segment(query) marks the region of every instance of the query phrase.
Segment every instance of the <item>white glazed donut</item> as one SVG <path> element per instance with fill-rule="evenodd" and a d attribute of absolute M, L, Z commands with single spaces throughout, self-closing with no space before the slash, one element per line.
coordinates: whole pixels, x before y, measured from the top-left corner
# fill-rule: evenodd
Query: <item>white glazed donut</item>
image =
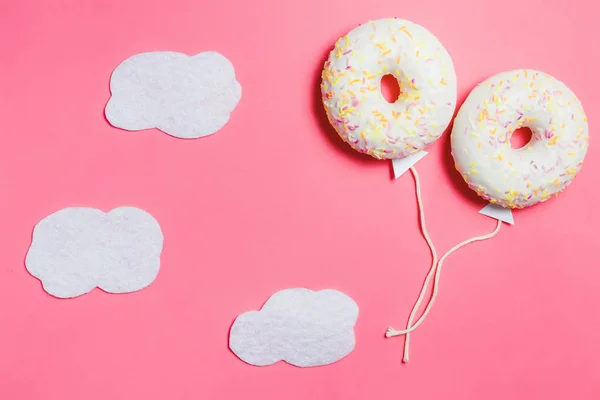
<path fill-rule="evenodd" d="M 579 101 L 573 92 L 561 82 L 545 73 L 533 70 L 515 70 L 495 75 L 477 86 L 469 95 L 456 117 L 451 135 L 452 151 L 456 167 L 470 187 L 486 200 L 507 208 L 524 208 L 546 200 L 564 190 L 580 170 L 589 145 L 587 118 Z M 532 140 L 520 149 L 511 149 L 510 140 L 511 133 L 522 127 L 528 127 L 532 133 Z"/>
<path fill-rule="evenodd" d="M 399 159 L 421 151 L 441 136 L 451 121 L 456 105 L 457 87 L 455 70 L 450 56 L 438 39 L 426 29 L 409 21 L 393 18 L 372 21 L 359 26 L 337 41 L 326 62 L 322 74 L 321 92 L 324 106 L 329 120 L 340 136 L 356 150 L 378 159 Z M 382 96 L 380 88 L 381 77 L 392 74 L 400 83 L 401 93 L 397 101 L 391 104 Z"/>

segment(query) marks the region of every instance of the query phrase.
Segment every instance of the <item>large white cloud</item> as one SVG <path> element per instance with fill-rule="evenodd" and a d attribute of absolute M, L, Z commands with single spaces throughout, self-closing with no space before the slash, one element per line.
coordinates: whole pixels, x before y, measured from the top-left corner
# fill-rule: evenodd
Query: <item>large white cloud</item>
<path fill-rule="evenodd" d="M 156 128 L 170 135 L 181 138 L 197 138 L 213 134 L 220 129 L 228 122 L 231 113 L 237 105 L 241 97 L 241 87 L 235 76 L 234 68 L 231 62 L 221 54 L 211 51 L 191 56 L 175 52 L 152 52 L 137 54 L 124 61 L 113 71 L 110 82 L 111 98 L 106 106 L 105 114 L 111 125 L 124 129 L 134 131 Z"/>
<path fill-rule="evenodd" d="M 282 360 L 300 367 L 320 366 L 332 363 L 346 356 L 354 349 L 355 343 L 354 326 L 358 316 L 358 306 L 350 297 L 338 291 L 329 289 L 316 292 L 303 288 L 281 290 L 272 295 L 260 310 L 243 313 L 237 317 L 230 331 L 229 345 L 232 351 L 242 360 L 250 364 L 261 366 L 270 365 Z"/>
<path fill-rule="evenodd" d="M 135 207 L 124 207 L 116 208 L 107 213 L 93 208 L 74 207 L 60 210 L 41 220 L 34 229 L 32 242 L 26 257 L 26 269 L 41 281 L 45 290 L 52 295 L 61 298 L 72 298 L 86 293 L 97 287 L 109 293 L 125 293 L 140 290 L 153 282 L 159 270 L 163 241 L 163 236 L 159 223 L 148 213 Z"/>

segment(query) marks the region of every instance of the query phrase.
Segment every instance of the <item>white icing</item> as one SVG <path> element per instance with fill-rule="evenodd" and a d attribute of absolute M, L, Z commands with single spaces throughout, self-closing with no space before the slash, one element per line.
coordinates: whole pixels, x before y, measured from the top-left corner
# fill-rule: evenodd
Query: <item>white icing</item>
<path fill-rule="evenodd" d="M 440 137 L 451 121 L 456 105 L 457 86 L 455 70 L 449 54 L 437 38 L 425 28 L 409 21 L 391 18 L 372 21 L 359 26 L 337 41 L 323 70 L 321 87 L 324 106 L 329 120 L 340 136 L 356 150 L 379 159 L 398 159 L 420 152 Z M 391 104 L 382 96 L 380 88 L 381 77 L 391 73 L 400 83 L 401 93 L 397 101 Z"/>
<path fill-rule="evenodd" d="M 451 135 L 452 149 L 456 167 L 470 187 L 488 201 L 509 208 L 523 208 L 548 199 L 564 190 L 580 170 L 587 151 L 589 142 L 587 118 L 579 101 L 573 92 L 560 81 L 542 72 L 531 70 L 515 70 L 495 75 L 477 86 L 469 95 L 456 117 Z M 520 149 L 511 149 L 510 140 L 511 133 L 522 126 L 532 130 L 532 141 Z"/>

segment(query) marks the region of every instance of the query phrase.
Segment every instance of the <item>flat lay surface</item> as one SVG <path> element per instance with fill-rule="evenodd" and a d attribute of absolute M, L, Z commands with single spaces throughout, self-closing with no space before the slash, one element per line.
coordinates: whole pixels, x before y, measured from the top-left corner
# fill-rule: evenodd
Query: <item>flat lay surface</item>
<path fill-rule="evenodd" d="M 0 149 L 0 244 L 0 398 L 28 400 L 171 399 L 373 399 L 378 398 L 488 400 L 511 399 L 599 399 L 600 272 L 597 260 L 600 157 L 595 140 L 600 115 L 596 7 L 594 1 L 533 0 L 528 2 L 442 1 L 281 1 L 111 0 L 88 2 L 76 0 L 20 1 L 0 4 L 0 108 L 4 141 Z M 340 139 L 325 117 L 319 87 L 323 65 L 337 39 L 368 19 L 398 17 L 416 22 L 434 33 L 451 55 L 457 75 L 459 107 L 475 84 L 497 73 L 523 67 L 543 71 L 563 81 L 578 97 L 589 119 L 590 145 L 582 170 L 565 192 L 543 204 L 514 212 L 515 226 L 504 224 L 497 237 L 459 250 L 445 261 L 440 291 L 430 315 L 411 336 L 411 362 L 402 364 L 403 337 L 384 338 L 388 326 L 403 330 L 432 260 L 419 228 L 414 182 L 409 172 L 394 180 L 390 162 L 358 154 Z M 90 207 L 106 212 L 119 207 L 138 207 L 155 217 L 164 237 L 158 275 L 147 288 L 132 293 L 110 294 L 98 289 L 70 300 L 51 297 L 24 264 L 37 222 L 66 207 Z M 227 123 L 216 133 L 196 139 L 179 139 L 155 129 L 128 131 L 111 126 L 105 117 L 111 74 L 120 63 L 137 53 L 167 51 L 193 55 L 214 50 L 230 60 L 243 93 Z M 361 309 L 354 327 L 356 344 L 352 352 L 333 364 L 303 369 L 283 362 L 261 367 L 246 364 L 228 349 L 229 331 L 237 315 L 260 309 L 274 292 L 303 287 L 316 291 L 333 288 L 349 296 Z M 477 213 L 485 204 L 454 169 L 448 130 L 418 163 L 428 230 L 439 253 L 470 237 L 493 231 L 496 221 Z"/>

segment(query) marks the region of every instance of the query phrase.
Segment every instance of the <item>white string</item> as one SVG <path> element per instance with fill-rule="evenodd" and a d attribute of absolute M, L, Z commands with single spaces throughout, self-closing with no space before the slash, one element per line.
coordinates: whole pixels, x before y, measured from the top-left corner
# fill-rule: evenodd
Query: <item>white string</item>
<path fill-rule="evenodd" d="M 416 302 L 410 314 L 407 325 L 407 329 L 409 329 L 416 314 L 420 307 L 429 286 L 429 283 L 435 271 L 438 259 L 437 253 L 427 230 L 425 222 L 424 209 L 422 199 L 419 175 L 415 167 L 410 167 L 410 169 L 415 181 L 416 195 L 420 219 L 421 230 L 426 241 L 430 249 L 432 256 L 432 263 Z M 407 331 L 404 346 L 404 356 L 403 361 L 407 363 L 409 355 L 410 333 Z M 390 337 L 389 333 L 390 329 L 387 330 L 386 337 Z"/>
<path fill-rule="evenodd" d="M 407 325 L 407 329 L 399 331 L 389 326 L 385 336 L 389 338 L 395 336 L 406 335 L 404 350 L 403 362 L 408 362 L 409 358 L 410 334 L 413 331 L 422 323 L 432 307 L 439 290 L 439 280 L 443 263 L 447 257 L 457 250 L 473 242 L 486 240 L 491 238 L 498 233 L 502 225 L 502 221 L 498 220 L 497 225 L 492 233 L 468 239 L 456 245 L 446 252 L 437 263 L 437 253 L 426 229 L 424 213 L 422 202 L 419 177 L 415 168 L 411 167 L 415 182 L 417 196 L 417 200 L 420 216 L 421 228 L 426 241 L 430 248 L 433 258 L 432 265 L 427 275 L 418 298 L 411 312 Z M 416 323 L 412 325 L 413 320 L 420 307 L 432 277 L 434 276 L 433 290 L 429 301 L 423 313 Z"/>

